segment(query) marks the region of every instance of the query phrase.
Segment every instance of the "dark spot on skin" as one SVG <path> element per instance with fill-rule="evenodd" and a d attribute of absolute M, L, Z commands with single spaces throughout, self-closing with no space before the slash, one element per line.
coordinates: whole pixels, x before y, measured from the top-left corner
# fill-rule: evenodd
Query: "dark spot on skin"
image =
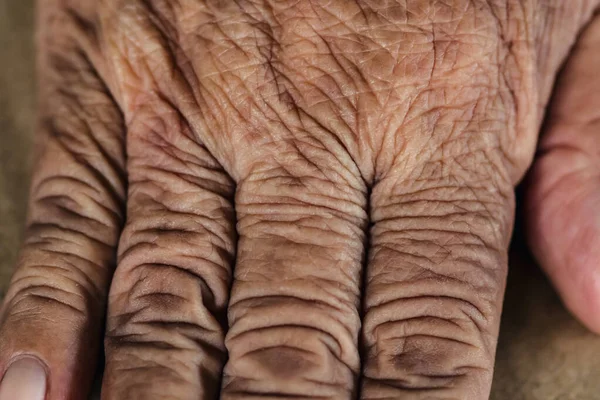
<path fill-rule="evenodd" d="M 267 369 L 271 376 L 284 379 L 289 379 L 301 376 L 306 376 L 307 371 L 315 368 L 315 363 L 309 360 L 306 352 L 302 350 L 290 347 L 272 347 L 274 348 L 262 349 L 253 358 L 260 363 L 261 367 Z"/>

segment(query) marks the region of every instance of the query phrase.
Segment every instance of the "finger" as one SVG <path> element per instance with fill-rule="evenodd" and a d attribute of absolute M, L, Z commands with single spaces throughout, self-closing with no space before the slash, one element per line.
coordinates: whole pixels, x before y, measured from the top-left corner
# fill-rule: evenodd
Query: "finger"
<path fill-rule="evenodd" d="M 103 399 L 154 398 L 205 399 L 215 398 L 218 391 L 222 367 L 226 357 L 223 341 L 231 270 L 235 248 L 235 218 L 231 201 L 234 185 L 203 147 L 195 142 L 180 115 L 160 100 L 139 108 L 128 127 L 128 167 L 129 175 L 128 218 L 120 241 L 119 262 L 110 292 L 106 339 L 106 366 L 103 385 Z"/>
<path fill-rule="evenodd" d="M 125 190 L 122 118 L 97 70 L 98 44 L 94 42 L 94 23 L 75 8 L 68 9 L 54 2 L 45 2 L 39 6 L 39 65 L 40 99 L 36 167 L 33 177 L 25 241 L 16 270 L 2 307 L 0 333 L 0 399 L 69 399 L 86 398 L 96 366 L 108 287 L 114 265 L 115 249 L 123 218 L 122 207 Z"/>
<path fill-rule="evenodd" d="M 600 127 L 600 81 L 597 77 L 596 67 L 600 61 L 600 16 L 596 16 L 583 33 L 565 65 L 557 83 L 544 130 L 540 141 L 539 156 L 530 173 L 527 197 L 527 216 L 528 238 L 535 255 L 559 292 L 568 308 L 585 324 L 600 334 L 600 253 L 597 244 L 600 239 L 600 220 L 597 215 L 600 205 L 600 143 L 597 138 Z"/>
<path fill-rule="evenodd" d="M 452 179 L 411 184 L 390 178 L 377 185 L 372 194 L 372 241 L 366 279 L 365 315 L 363 325 L 365 351 L 362 398 L 419 398 L 436 395 L 451 398 L 485 399 L 489 391 L 507 260 L 506 249 L 510 232 L 512 213 L 512 193 L 508 184 L 501 192 L 481 181 L 477 186 L 456 184 Z"/>
<path fill-rule="evenodd" d="M 478 42 L 468 51 L 474 58 L 487 54 L 478 65 L 486 65 L 487 72 L 473 70 L 467 74 L 456 66 L 463 57 L 453 58 L 454 66 L 444 69 L 446 58 L 434 55 L 447 53 L 446 40 L 455 38 L 442 28 L 435 31 L 432 74 L 426 90 L 425 111 L 414 120 L 425 121 L 431 116 L 435 121 L 425 129 L 410 120 L 402 127 L 406 141 L 403 157 L 405 163 L 394 166 L 374 188 L 371 200 L 372 242 L 366 276 L 365 316 L 363 320 L 364 353 L 362 398 L 454 398 L 487 399 L 489 395 L 506 269 L 507 249 L 513 218 L 513 186 L 521 179 L 532 156 L 541 114 L 538 108 L 548 92 L 549 81 L 575 33 L 592 2 L 581 2 L 571 7 L 548 8 L 540 19 L 546 21 L 537 27 L 541 40 L 530 41 L 523 27 L 538 24 L 537 8 L 500 3 L 488 4 L 493 15 L 507 15 L 487 36 L 502 40 L 490 42 L 492 51 Z M 453 110 L 452 101 L 461 99 L 461 106 Z M 468 32 L 473 26 L 461 25 Z M 418 143 L 421 137 L 427 144 Z"/>
<path fill-rule="evenodd" d="M 235 276 L 228 313 L 230 328 L 226 338 L 229 360 L 224 371 L 222 398 L 352 398 L 359 372 L 357 344 L 360 322 L 358 313 L 366 202 L 364 189 L 354 173 L 346 170 L 336 160 L 319 168 L 294 150 L 277 149 L 274 164 L 266 162 L 239 183 L 236 199 L 239 240 Z M 329 180 L 336 175 L 336 181 Z M 330 156 L 323 159 L 336 159 Z"/>
<path fill-rule="evenodd" d="M 102 23 L 111 43 L 109 52 L 123 104 L 127 128 L 127 166 L 129 181 L 127 220 L 120 240 L 118 265 L 110 292 L 105 343 L 106 363 L 102 389 L 103 399 L 211 399 L 217 397 L 222 369 L 226 356 L 224 337 L 232 265 L 235 252 L 235 214 L 233 208 L 234 184 L 197 135 L 204 125 L 190 122 L 206 111 L 193 106 L 197 103 L 191 90 L 188 64 L 179 59 L 183 55 L 172 50 L 175 41 L 168 21 L 179 21 L 202 13 L 192 6 L 201 8 L 202 3 L 190 2 L 175 8 L 168 2 L 136 2 L 124 1 L 121 7 L 102 9 Z"/>

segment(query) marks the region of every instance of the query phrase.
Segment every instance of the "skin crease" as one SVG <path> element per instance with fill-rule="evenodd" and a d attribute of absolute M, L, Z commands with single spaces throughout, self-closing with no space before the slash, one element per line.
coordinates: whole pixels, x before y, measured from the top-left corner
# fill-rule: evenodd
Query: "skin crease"
<path fill-rule="evenodd" d="M 103 399 L 320 398 L 487 399 L 490 389 L 514 212 L 514 188 L 532 163 L 543 118 L 548 117 L 540 144 L 540 157 L 529 176 L 528 223 L 532 248 L 572 311 L 593 330 L 599 331 L 600 288 L 594 243 L 600 232 L 600 222 L 593 219 L 598 201 L 599 142 L 594 137 L 599 83 L 592 83 L 600 29 L 594 19 L 595 1 L 578 0 L 328 1 L 109 0 L 97 1 L 53 0 L 39 3 L 39 133 L 26 239 L 0 318 L 0 374 L 16 356 L 31 355 L 42 361 L 48 372 L 47 400 L 84 399 L 89 392 L 103 336 L 106 362 L 102 392 Z M 565 203 L 577 210 L 567 219 L 558 212 Z"/>

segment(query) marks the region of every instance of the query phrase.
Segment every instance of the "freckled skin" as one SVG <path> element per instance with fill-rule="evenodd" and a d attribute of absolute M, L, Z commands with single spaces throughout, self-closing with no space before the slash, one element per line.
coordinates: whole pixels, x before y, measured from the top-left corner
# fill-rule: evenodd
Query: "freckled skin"
<path fill-rule="evenodd" d="M 102 393 L 104 399 L 320 398 L 485 399 L 489 395 L 513 219 L 514 189 L 530 165 L 556 73 L 596 6 L 595 1 L 513 0 L 326 1 L 52 0 L 39 5 L 40 93 L 38 164 L 33 181 L 27 234 L 19 265 L 3 306 L 0 333 L 0 373 L 16 353 L 31 353 L 50 368 L 48 400 L 84 398 L 89 389 L 102 335 L 107 356 Z M 541 232 L 540 204 L 560 204 L 560 197 L 544 198 L 544 189 L 556 178 L 543 163 L 533 170 L 542 175 L 532 189 L 532 244 L 551 272 L 563 253 L 545 255 L 552 226 Z M 543 142 L 558 163 L 565 163 L 560 152 L 552 152 L 557 133 Z M 569 126 L 560 102 L 551 109 L 559 122 Z M 566 294 L 567 303 L 578 314 L 582 306 Z M 590 244 L 600 227 L 585 231 Z M 590 155 L 586 171 L 598 172 Z M 592 119 L 583 113 L 580 125 Z M 599 149 L 596 139 L 587 146 Z"/>

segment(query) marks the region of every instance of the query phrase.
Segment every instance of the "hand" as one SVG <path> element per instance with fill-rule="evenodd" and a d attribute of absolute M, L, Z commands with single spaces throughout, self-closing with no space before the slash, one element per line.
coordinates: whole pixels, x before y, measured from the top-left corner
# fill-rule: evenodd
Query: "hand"
<path fill-rule="evenodd" d="M 600 142 L 595 136 L 598 130 L 600 18 L 593 20 L 596 0 L 230 1 L 208 0 L 50 0 L 39 3 L 39 133 L 26 236 L 20 260 L 0 315 L 0 399 L 82 399 L 88 394 L 104 336 L 106 359 L 103 399 L 317 398 L 486 399 L 489 394 L 514 213 L 514 188 L 532 163 L 542 120 L 546 120 L 529 181 L 526 214 L 531 247 L 570 309 L 591 329 L 600 333 L 600 272 L 599 268 Z M 549 104 L 559 67 L 565 66 Z"/>

